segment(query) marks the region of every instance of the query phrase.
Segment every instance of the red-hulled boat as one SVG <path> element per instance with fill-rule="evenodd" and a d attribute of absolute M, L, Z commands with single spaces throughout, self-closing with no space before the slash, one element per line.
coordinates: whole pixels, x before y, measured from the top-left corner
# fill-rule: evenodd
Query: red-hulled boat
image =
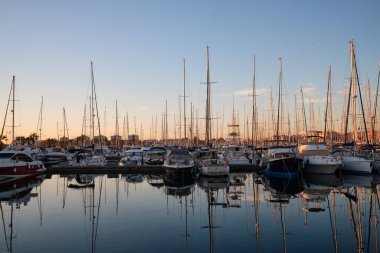
<path fill-rule="evenodd" d="M 33 175 L 45 173 L 46 169 L 41 161 L 34 160 L 28 155 L 21 151 L 7 150 L 5 151 L 0 151 L 0 182 L 5 180 L 16 179 Z"/>

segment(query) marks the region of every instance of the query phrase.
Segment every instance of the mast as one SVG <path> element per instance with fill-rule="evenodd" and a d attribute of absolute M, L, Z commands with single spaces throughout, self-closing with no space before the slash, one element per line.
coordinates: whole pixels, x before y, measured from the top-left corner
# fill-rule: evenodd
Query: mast
<path fill-rule="evenodd" d="M 304 99 L 302 87 L 301 86 L 301 91 L 302 107 L 303 112 L 304 124 L 304 129 L 306 133 L 307 131 L 307 127 L 306 114 L 305 110 Z"/>
<path fill-rule="evenodd" d="M 9 105 L 11 97 L 11 95 L 13 91 L 13 80 L 12 83 L 9 94 L 8 99 L 7 105 L 6 109 L 3 123 L 0 137 L 2 138 L 3 137 L 5 125 L 8 112 Z M 13 79 L 15 78 L 13 75 Z"/>
<path fill-rule="evenodd" d="M 296 141 L 298 144 L 298 135 L 299 131 L 298 124 L 298 116 L 297 101 L 297 97 L 298 96 L 294 95 L 295 101 L 295 108 L 294 106 L 295 112 L 294 117 L 295 123 L 294 127 L 295 133 Z"/>
<path fill-rule="evenodd" d="M 115 130 L 115 144 L 118 149 L 119 146 L 119 127 L 118 116 L 118 112 L 117 99 L 116 101 L 116 115 Z"/>
<path fill-rule="evenodd" d="M 12 112 L 11 110 L 12 114 L 12 144 L 14 144 L 14 139 L 15 139 L 14 137 L 15 133 L 14 135 L 15 130 L 14 132 L 15 126 L 15 76 L 13 76 L 12 83 L 12 88 L 13 86 L 12 91 L 13 91 L 12 94 L 13 99 L 12 100 Z"/>
<path fill-rule="evenodd" d="M 85 103 L 84 110 L 84 114 L 82 122 L 82 148 L 85 146 L 86 130 L 86 105 Z"/>
<path fill-rule="evenodd" d="M 164 120 L 165 124 L 165 133 L 164 131 L 165 137 L 165 144 L 167 144 L 168 136 L 168 122 L 167 115 L 168 117 L 167 110 L 167 99 L 166 101 L 165 112 L 165 116 Z"/>
<path fill-rule="evenodd" d="M 274 116 L 273 100 L 272 91 L 272 86 L 270 89 L 270 106 L 271 118 L 270 127 L 271 125 L 270 131 L 267 132 L 270 132 L 273 137 L 275 129 Z M 273 132 L 273 136 L 272 134 Z"/>
<path fill-rule="evenodd" d="M 366 140 L 367 145 L 369 145 L 369 140 L 368 133 L 367 129 L 365 116 L 363 102 L 359 80 L 358 72 L 357 68 L 356 59 L 355 48 L 353 42 L 354 41 L 351 41 L 351 45 L 353 61 L 353 65 L 355 72 L 352 74 L 354 74 L 354 78 L 356 79 L 358 87 L 360 101 L 361 105 L 363 120 L 365 132 Z"/>
<path fill-rule="evenodd" d="M 184 73 L 183 77 L 184 93 L 183 97 L 184 99 L 184 116 L 183 114 L 184 120 L 184 137 L 186 142 L 187 136 L 186 115 L 186 72 L 185 63 L 185 59 L 183 59 L 183 69 Z"/>
<path fill-rule="evenodd" d="M 372 120 L 370 120 L 371 130 L 371 135 L 370 133 L 372 144 L 374 140 L 373 129 L 372 131 L 373 127 L 372 113 L 372 109 L 371 104 L 372 106 L 371 99 L 371 94 L 370 81 L 368 78 L 367 89 L 368 95 L 367 106 L 368 118 Z"/>
<path fill-rule="evenodd" d="M 281 100 L 282 90 L 282 59 L 281 57 L 279 58 L 280 66 L 279 84 L 279 92 L 278 103 L 277 114 L 276 137 L 276 144 L 279 145 L 279 135 L 280 119 L 280 115 L 282 99 Z"/>
<path fill-rule="evenodd" d="M 181 122 L 182 116 L 181 101 L 181 97 L 179 94 L 178 98 L 179 96 L 179 138 L 178 145 L 181 145 L 182 139 L 182 120 Z"/>
<path fill-rule="evenodd" d="M 92 89 L 92 96 L 93 94 L 92 101 L 92 117 L 91 117 L 93 125 L 92 126 L 93 136 L 95 132 L 94 121 L 94 117 L 96 116 L 97 118 L 98 128 L 98 132 L 100 144 L 101 150 L 102 154 L 103 152 L 102 146 L 103 144 L 101 133 L 100 120 L 98 111 L 97 98 L 95 86 L 94 76 L 93 71 L 93 64 L 91 60 L 91 71 Z M 95 116 L 94 109 L 94 101 L 95 103 L 96 114 Z"/>
<path fill-rule="evenodd" d="M 379 92 L 380 78 L 380 61 L 379 64 L 378 75 L 377 86 L 375 100 L 374 110 L 373 117 L 372 121 L 373 121 L 372 135 L 374 136 L 373 139 L 373 144 L 375 144 L 376 140 L 375 136 L 375 132 L 377 120 L 377 104 Z"/>
<path fill-rule="evenodd" d="M 66 148 L 66 118 L 65 109 L 63 106 L 63 147 Z"/>
<path fill-rule="evenodd" d="M 36 134 L 37 133 L 39 133 L 39 137 L 38 135 L 40 141 L 41 141 L 42 135 L 42 119 L 43 103 L 43 95 L 42 97 L 40 109 L 38 121 Z"/>
<path fill-rule="evenodd" d="M 252 146 L 253 148 L 256 140 L 255 135 L 257 136 L 256 130 L 257 132 L 256 125 L 256 68 L 255 59 L 255 55 L 253 55 L 253 76 L 252 95 L 252 102 L 253 100 L 252 107 Z"/>
<path fill-rule="evenodd" d="M 327 123 L 327 119 L 329 106 L 330 101 L 329 100 L 330 96 L 329 95 L 331 91 L 331 64 L 329 67 L 328 81 L 327 98 L 325 113 L 324 126 L 324 133 L 323 140 L 326 144 Z M 330 126 L 331 128 L 333 127 L 331 126 Z M 331 130 L 332 132 L 332 129 Z"/>
<path fill-rule="evenodd" d="M 207 51 L 207 89 L 206 108 L 206 142 L 207 146 L 209 146 L 211 133 L 210 122 L 210 109 L 211 103 L 210 99 L 211 99 L 210 95 L 211 89 L 210 81 L 209 62 L 209 48 L 208 45 L 206 49 Z"/>
<path fill-rule="evenodd" d="M 91 89 L 90 106 L 90 137 L 92 140 L 93 145 L 94 143 L 95 132 L 94 127 L 94 90 L 94 84 L 93 67 L 93 62 L 91 61 L 90 77 L 91 79 Z"/>

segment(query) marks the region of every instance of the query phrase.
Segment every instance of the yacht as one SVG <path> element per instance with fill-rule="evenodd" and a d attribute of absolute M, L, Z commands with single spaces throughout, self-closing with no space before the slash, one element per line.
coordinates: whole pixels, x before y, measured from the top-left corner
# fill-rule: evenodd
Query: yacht
<path fill-rule="evenodd" d="M 37 174 L 43 174 L 46 170 L 44 164 L 40 161 L 34 160 L 28 155 L 21 151 L 8 150 L 6 151 L 0 151 L 0 181 L 15 179 L 21 178 Z"/>
<path fill-rule="evenodd" d="M 212 177 L 224 177 L 228 175 L 230 170 L 227 158 L 219 156 L 217 151 L 215 150 L 201 150 L 198 156 L 198 171 L 200 175 Z"/>
<path fill-rule="evenodd" d="M 317 140 L 320 136 L 321 131 L 314 131 L 317 135 L 311 135 L 307 136 L 307 142 L 299 146 L 298 149 L 299 154 L 303 157 L 303 168 L 304 172 L 308 173 L 323 174 L 335 174 L 336 170 L 342 167 L 342 160 L 338 157 L 331 156 L 327 146 L 325 143 L 319 142 Z"/>

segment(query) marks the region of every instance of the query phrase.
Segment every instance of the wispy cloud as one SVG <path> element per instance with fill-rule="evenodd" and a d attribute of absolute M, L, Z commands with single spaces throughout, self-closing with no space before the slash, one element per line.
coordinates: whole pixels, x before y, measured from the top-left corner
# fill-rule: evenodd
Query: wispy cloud
<path fill-rule="evenodd" d="M 306 94 L 315 94 L 317 91 L 316 87 L 302 87 L 303 93 Z"/>
<path fill-rule="evenodd" d="M 233 93 L 223 94 L 223 96 L 252 96 L 253 93 L 252 88 L 247 88 L 240 90 L 232 92 Z M 268 88 L 267 88 L 260 87 L 256 88 L 256 94 L 257 96 L 266 95 L 270 93 L 270 89 Z"/>
<path fill-rule="evenodd" d="M 326 103 L 326 99 L 324 98 L 305 98 L 304 101 L 305 104 L 321 104 Z M 298 102 L 301 103 L 301 101 Z"/>

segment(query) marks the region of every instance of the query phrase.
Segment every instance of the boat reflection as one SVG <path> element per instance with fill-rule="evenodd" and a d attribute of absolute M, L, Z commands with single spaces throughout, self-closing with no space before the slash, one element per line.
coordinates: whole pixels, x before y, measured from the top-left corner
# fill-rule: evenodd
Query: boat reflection
<path fill-rule="evenodd" d="M 34 176 L 25 177 L 20 179 L 7 182 L 2 182 L 0 185 L 0 208 L 4 234 L 4 238 L 6 249 L 2 249 L 2 252 L 14 252 L 14 244 L 13 239 L 17 237 L 15 234 L 16 229 L 13 224 L 17 224 L 20 222 L 13 220 L 16 218 L 20 218 L 21 208 L 23 206 L 27 206 L 31 199 L 31 197 L 38 197 L 38 193 L 32 193 L 32 190 L 37 187 L 40 186 L 44 178 L 44 175 L 32 175 Z M 39 200 L 38 204 L 40 207 L 41 212 L 41 202 Z M 5 220 L 7 216 L 10 220 Z M 40 220 L 42 217 L 40 212 L 40 214 Z"/>
<path fill-rule="evenodd" d="M 227 192 L 229 203 L 230 201 L 229 206 L 232 207 L 240 208 L 241 207 L 242 197 L 244 194 L 245 180 L 246 182 L 247 176 L 245 173 L 230 173 L 230 181 Z"/>
<path fill-rule="evenodd" d="M 266 201 L 273 202 L 279 202 L 288 203 L 291 198 L 295 198 L 297 194 L 303 190 L 303 186 L 301 181 L 297 178 L 293 179 L 288 178 L 290 179 L 276 177 L 272 177 L 262 176 L 262 180 L 264 187 L 264 197 Z"/>
<path fill-rule="evenodd" d="M 94 186 L 94 175 L 86 174 L 77 174 L 74 179 L 73 181 L 71 177 L 70 180 L 69 178 L 70 182 L 67 186 L 69 188 L 75 189 L 88 188 L 93 188 Z"/>
<path fill-rule="evenodd" d="M 348 175 L 344 174 L 343 179 L 344 183 L 339 192 L 345 197 L 346 202 L 348 209 L 348 214 L 346 218 L 352 225 L 352 231 L 356 240 L 357 252 L 369 252 L 379 252 L 378 243 L 379 236 L 378 233 L 378 224 L 379 222 L 377 214 L 380 207 L 379 194 L 379 175 Z M 371 240 L 375 240 L 375 248 L 371 248 L 371 244 Z M 374 232 L 370 231 L 374 230 Z"/>
<path fill-rule="evenodd" d="M 135 184 L 140 183 L 142 183 L 144 180 L 144 176 L 141 174 L 126 174 L 125 176 L 124 174 L 126 182 Z"/>
<path fill-rule="evenodd" d="M 184 177 L 182 173 L 165 173 L 163 177 L 163 181 L 165 188 L 165 192 L 167 195 L 180 196 L 178 197 L 190 195 L 193 192 L 195 184 L 195 179 L 192 175 Z"/>
<path fill-rule="evenodd" d="M 200 176 L 197 180 L 198 187 L 205 191 L 207 200 L 208 221 L 208 225 L 202 226 L 202 228 L 208 228 L 209 232 L 209 253 L 214 252 L 215 240 L 214 235 L 214 228 L 219 228 L 221 227 L 215 224 L 214 210 L 217 206 L 221 206 L 224 208 L 231 207 L 228 200 L 227 195 L 228 188 L 230 184 L 230 180 L 228 176 L 228 178 L 211 178 Z"/>
<path fill-rule="evenodd" d="M 152 186 L 156 188 L 160 188 L 164 186 L 164 182 L 163 175 L 148 175 L 147 178 L 147 182 Z"/>
<path fill-rule="evenodd" d="M 283 251 L 287 253 L 287 243 L 286 210 L 289 203 L 292 198 L 298 198 L 297 194 L 301 192 L 303 189 L 302 181 L 298 178 L 288 178 L 270 177 L 264 176 L 262 179 L 264 187 L 264 199 L 269 202 L 272 203 L 272 207 L 277 219 L 277 212 L 274 211 L 278 208 L 280 216 L 283 240 Z"/>

